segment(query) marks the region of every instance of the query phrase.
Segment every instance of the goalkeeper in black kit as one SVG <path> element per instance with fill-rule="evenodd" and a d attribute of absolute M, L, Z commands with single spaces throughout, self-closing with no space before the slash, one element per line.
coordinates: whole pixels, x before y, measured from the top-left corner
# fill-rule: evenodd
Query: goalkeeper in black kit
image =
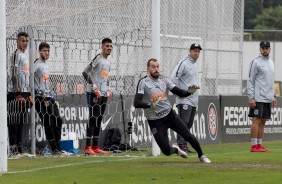
<path fill-rule="evenodd" d="M 187 127 L 184 123 L 173 110 L 167 98 L 167 94 L 168 90 L 180 97 L 185 97 L 190 95 L 194 93 L 198 88 L 197 86 L 190 86 L 187 91 L 179 88 L 169 79 L 164 77 L 159 74 L 160 69 L 160 65 L 158 60 L 151 58 L 147 63 L 147 68 L 148 76 L 144 77 L 138 82 L 137 89 L 134 100 L 134 106 L 137 108 L 143 108 L 150 128 L 153 135 L 162 152 L 168 156 L 175 153 L 184 158 L 188 157 L 187 153 L 183 151 L 179 148 L 177 144 L 171 146 L 169 143 L 168 133 L 167 132 L 169 128 L 181 135 L 184 139 L 190 143 L 193 148 L 197 151 L 198 155 L 200 161 L 206 163 L 212 163 L 203 153 L 199 143 L 195 136 L 189 132 Z"/>

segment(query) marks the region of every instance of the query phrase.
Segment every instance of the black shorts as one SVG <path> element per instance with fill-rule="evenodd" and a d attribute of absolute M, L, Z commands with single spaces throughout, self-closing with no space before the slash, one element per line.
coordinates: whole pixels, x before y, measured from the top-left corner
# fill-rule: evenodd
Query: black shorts
<path fill-rule="evenodd" d="M 271 119 L 271 106 L 272 104 L 270 103 L 256 102 L 256 105 L 254 109 L 252 109 L 250 108 L 248 117 L 255 117 L 263 119 Z"/>

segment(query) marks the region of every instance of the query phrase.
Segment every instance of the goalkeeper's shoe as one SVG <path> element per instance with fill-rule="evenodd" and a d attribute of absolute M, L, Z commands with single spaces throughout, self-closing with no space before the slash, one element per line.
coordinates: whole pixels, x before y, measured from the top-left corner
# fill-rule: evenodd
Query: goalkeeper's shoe
<path fill-rule="evenodd" d="M 96 154 L 93 150 L 91 146 L 86 146 L 84 150 L 84 154 L 87 155 L 95 155 Z"/>
<path fill-rule="evenodd" d="M 195 153 L 195 151 L 194 151 L 188 147 L 187 146 L 179 145 L 178 145 L 181 150 L 187 153 Z"/>
<path fill-rule="evenodd" d="M 186 149 L 187 154 L 188 153 L 196 153 L 196 152 L 188 147 Z"/>
<path fill-rule="evenodd" d="M 200 158 L 199 156 L 199 160 L 204 163 L 211 163 L 211 160 L 209 159 L 204 155 L 203 154 Z"/>
<path fill-rule="evenodd" d="M 178 151 L 178 153 L 177 154 L 183 158 L 187 158 L 188 156 L 186 152 L 180 149 L 178 145 L 177 144 L 173 144 L 175 145 L 172 145 L 172 147 L 177 149 Z"/>
<path fill-rule="evenodd" d="M 106 151 L 101 150 L 98 146 L 92 146 L 92 150 L 97 154 L 105 154 L 105 155 L 109 153 Z"/>

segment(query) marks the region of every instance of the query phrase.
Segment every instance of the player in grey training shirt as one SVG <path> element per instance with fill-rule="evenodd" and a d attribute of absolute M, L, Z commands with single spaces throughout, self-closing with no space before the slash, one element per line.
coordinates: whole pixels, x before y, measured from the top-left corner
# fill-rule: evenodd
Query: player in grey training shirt
<path fill-rule="evenodd" d="M 199 86 L 198 75 L 196 63 L 197 59 L 199 58 L 200 52 L 202 49 L 200 45 L 196 43 L 192 43 L 190 47 L 189 54 L 184 60 L 180 61 L 174 69 L 171 75 L 171 80 L 182 89 L 187 89 L 189 86 L 194 85 Z M 196 113 L 196 109 L 198 105 L 198 91 L 195 92 L 195 93 L 187 97 L 182 98 L 180 97 L 176 97 L 176 103 L 180 117 L 186 125 L 189 131 L 192 127 L 194 121 L 194 117 Z M 195 151 L 193 151 L 187 147 L 187 143 L 181 135 L 177 134 L 177 143 L 182 150 L 189 153 L 191 153 Z"/>
<path fill-rule="evenodd" d="M 269 41 L 260 41 L 260 55 L 250 63 L 249 78 L 247 82 L 247 88 L 249 101 L 250 111 L 248 116 L 252 118 L 251 133 L 251 152 L 263 152 L 270 151 L 262 146 L 262 139 L 264 131 L 264 127 L 267 119 L 268 121 L 271 117 L 271 106 L 273 107 L 277 106 L 277 101 L 275 96 L 274 83 L 274 63 L 269 57 L 269 55 L 271 50 Z"/>
<path fill-rule="evenodd" d="M 110 61 L 107 57 L 111 54 L 112 48 L 112 40 L 108 38 L 103 39 L 101 44 L 102 52 L 94 57 L 93 61 L 83 70 L 82 74 L 87 83 L 86 89 L 87 93 L 87 99 L 89 110 L 89 122 L 87 125 L 86 146 L 84 152 L 89 155 L 100 154 L 108 154 L 108 152 L 101 150 L 98 145 L 99 134 L 100 132 L 102 119 L 106 108 L 107 100 L 111 93 L 108 83 L 108 79 L 111 65 Z"/>
<path fill-rule="evenodd" d="M 53 97 L 51 93 L 49 81 L 50 81 L 50 74 L 49 67 L 47 61 L 49 57 L 50 51 L 50 47 L 48 43 L 42 42 L 39 46 L 39 51 L 40 57 L 34 61 L 34 77 L 35 99 L 35 108 L 44 126 L 45 133 L 47 141 L 50 145 L 53 154 L 62 154 L 66 155 L 67 153 L 61 150 L 60 146 L 61 134 L 62 123 L 62 119 L 59 114 L 58 106 Z"/>
<path fill-rule="evenodd" d="M 169 128 L 173 130 L 183 136 L 185 140 L 189 142 L 193 148 L 197 151 L 200 161 L 207 163 L 211 162 L 203 153 L 199 143 L 194 135 L 189 132 L 189 131 L 183 122 L 176 114 L 173 110 L 167 98 L 168 90 L 177 95 L 181 97 L 186 97 L 196 92 L 196 86 L 191 86 L 185 90 L 179 88 L 168 79 L 164 77 L 159 75 L 159 62 L 155 59 L 151 58 L 147 63 L 148 76 L 142 79 L 138 83 L 137 88 L 134 100 L 134 106 L 137 108 L 143 108 L 150 128 L 153 135 L 157 143 L 162 151 L 165 155 L 170 155 L 176 153 L 182 157 L 187 159 L 187 153 L 183 151 L 176 145 L 170 146 L 167 132 Z"/>
<path fill-rule="evenodd" d="M 30 76 L 29 69 L 29 60 L 26 51 L 28 43 L 28 34 L 24 32 L 20 32 L 17 36 L 17 48 L 15 52 L 14 52 L 8 65 L 8 78 L 7 76 L 8 90 L 7 97 L 8 121 L 9 141 L 11 150 L 10 153 L 15 154 L 22 153 L 22 132 L 23 124 L 26 119 L 26 116 L 28 112 L 27 110 L 31 105 L 30 97 L 29 74 Z"/>

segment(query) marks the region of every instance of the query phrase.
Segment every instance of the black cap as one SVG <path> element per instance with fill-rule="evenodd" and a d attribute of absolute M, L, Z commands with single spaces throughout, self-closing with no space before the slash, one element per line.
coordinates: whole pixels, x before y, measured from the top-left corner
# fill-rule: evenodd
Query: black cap
<path fill-rule="evenodd" d="M 190 50 L 193 50 L 197 48 L 201 50 L 202 50 L 201 46 L 199 44 L 195 43 L 193 43 L 192 45 L 191 43 Z"/>
<path fill-rule="evenodd" d="M 261 49 L 263 47 L 270 47 L 270 42 L 268 41 L 261 41 L 260 44 Z"/>

